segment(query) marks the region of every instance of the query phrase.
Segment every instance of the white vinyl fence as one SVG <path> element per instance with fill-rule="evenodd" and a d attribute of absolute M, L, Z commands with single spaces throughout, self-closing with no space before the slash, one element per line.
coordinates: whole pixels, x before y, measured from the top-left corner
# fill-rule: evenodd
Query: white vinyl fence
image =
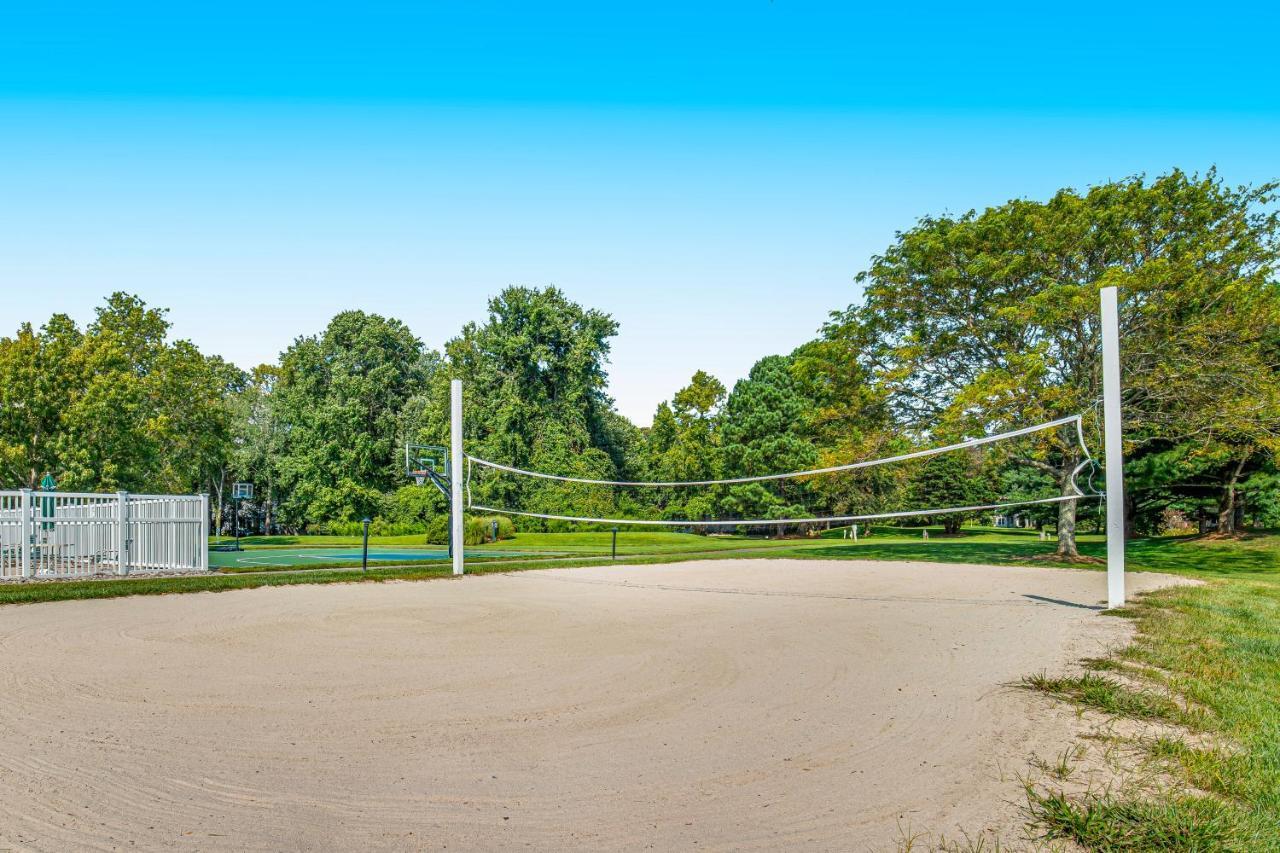
<path fill-rule="evenodd" d="M 0 578 L 35 577 L 74 577 L 108 573 L 124 575 L 134 571 L 204 571 L 208 569 L 208 496 L 196 496 L 75 493 L 21 490 L 0 492 Z"/>

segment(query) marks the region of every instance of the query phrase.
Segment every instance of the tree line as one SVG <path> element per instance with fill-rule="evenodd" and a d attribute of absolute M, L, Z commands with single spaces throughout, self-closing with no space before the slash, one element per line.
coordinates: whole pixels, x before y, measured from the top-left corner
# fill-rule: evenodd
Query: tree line
<path fill-rule="evenodd" d="M 522 468 L 595 479 L 672 481 L 739 478 L 881 457 L 1084 412 L 1087 438 L 1095 434 L 1101 383 L 1098 288 L 1120 287 L 1128 516 L 1135 530 L 1152 531 L 1200 514 L 1227 534 L 1246 516 L 1257 524 L 1280 524 L 1280 282 L 1276 185 L 1229 187 L 1214 172 L 1198 176 L 1175 171 L 1155 179 L 1133 178 L 954 216 L 927 216 L 902 233 L 857 276 L 863 295 L 794 352 L 765 356 L 732 389 L 700 369 L 656 409 L 651 426 L 640 429 L 617 412 L 608 394 L 607 363 L 618 325 L 607 312 L 575 304 L 556 288 L 508 287 L 490 301 L 484 321 L 469 323 L 438 350 L 428 346 L 402 321 L 356 310 L 339 313 L 320 334 L 298 337 L 275 363 L 245 371 L 169 337 L 165 313 L 123 293 L 111 296 L 83 330 L 62 314 L 0 340 L 0 484 L 33 487 L 50 472 L 66 490 L 209 491 L 222 525 L 231 481 L 252 481 L 257 497 L 240 509 L 252 528 L 346 532 L 368 515 L 383 533 L 442 529 L 443 498 L 434 488 L 406 484 L 403 455 L 405 442 L 448 444 L 448 381 L 464 379 L 469 453 Z M 477 503 L 549 514 L 687 519 L 786 518 L 957 506 L 1067 495 L 1083 454 L 1074 425 L 1015 443 L 834 475 L 687 489 L 602 488 L 476 472 L 470 485 Z M 1060 553 L 1074 555 L 1076 524 L 1096 521 L 1096 503 L 1068 500 L 1026 509 L 1032 521 L 1057 526 Z M 955 531 L 964 514 L 925 518 Z M 553 527 L 560 523 L 518 518 L 517 525 Z"/>

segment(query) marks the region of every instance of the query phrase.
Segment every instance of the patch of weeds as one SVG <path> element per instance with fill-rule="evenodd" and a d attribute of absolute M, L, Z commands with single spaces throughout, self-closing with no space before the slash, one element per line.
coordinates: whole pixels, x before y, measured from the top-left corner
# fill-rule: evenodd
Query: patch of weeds
<path fill-rule="evenodd" d="M 1249 851 L 1265 849 L 1264 844 L 1232 804 L 1210 797 L 1172 795 L 1158 800 L 1117 797 L 1107 793 L 1093 793 L 1072 797 L 1060 791 L 1044 791 L 1028 788 L 1028 809 L 1042 831 L 1041 839 L 1070 840 L 1092 851 L 1180 851 L 1184 853 L 1207 853 L 1211 851 Z"/>
<path fill-rule="evenodd" d="M 1086 750 L 1082 743 L 1072 748 L 1067 748 L 1060 752 L 1052 762 L 1038 757 L 1033 757 L 1030 762 L 1033 767 L 1050 777 L 1060 782 L 1068 780 L 1072 775 L 1074 768 L 1074 763 L 1083 758 Z"/>
<path fill-rule="evenodd" d="M 958 840 L 941 837 L 933 841 L 926 840 L 924 833 L 907 833 L 899 824 L 899 838 L 895 844 L 896 853 L 963 853 L 1003 853 L 1004 849 L 998 837 L 983 833 L 973 837 L 963 832 L 964 840 Z"/>
<path fill-rule="evenodd" d="M 1153 759 L 1178 768 L 1189 782 L 1198 789 L 1237 801 L 1248 802 L 1263 794 L 1255 784 L 1258 774 L 1246 754 L 1218 749 L 1192 746 L 1176 738 L 1158 737 L 1144 743 L 1146 750 Z"/>
<path fill-rule="evenodd" d="M 1204 727 L 1203 713 L 1180 707 L 1172 698 L 1145 691 L 1132 689 L 1111 678 L 1092 672 L 1087 672 L 1079 676 L 1051 677 L 1044 673 L 1024 677 L 1021 682 L 1024 687 L 1112 715 L 1150 721 L 1158 720 L 1198 728 Z"/>
<path fill-rule="evenodd" d="M 1113 658 L 1090 658 L 1083 661 L 1083 665 L 1087 670 L 1095 672 L 1109 672 L 1122 671 L 1126 668 L 1123 663 Z"/>

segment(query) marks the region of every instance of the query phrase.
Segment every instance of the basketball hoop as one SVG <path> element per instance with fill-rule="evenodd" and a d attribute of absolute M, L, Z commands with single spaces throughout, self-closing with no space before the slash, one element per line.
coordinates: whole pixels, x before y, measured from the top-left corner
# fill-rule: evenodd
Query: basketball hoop
<path fill-rule="evenodd" d="M 421 486 L 429 482 L 448 497 L 447 485 L 448 481 L 449 450 L 443 446 L 406 444 L 405 451 L 405 474 L 414 481 L 416 485 Z"/>

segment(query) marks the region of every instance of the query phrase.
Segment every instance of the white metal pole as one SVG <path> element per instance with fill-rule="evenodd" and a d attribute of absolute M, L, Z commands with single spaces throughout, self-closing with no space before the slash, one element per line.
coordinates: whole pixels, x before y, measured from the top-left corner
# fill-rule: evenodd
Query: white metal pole
<path fill-rule="evenodd" d="M 1125 602 L 1125 512 L 1121 404 L 1121 384 L 1117 288 L 1107 287 L 1100 290 L 1103 375 L 1104 442 L 1106 455 L 1107 571 L 1108 607 L 1121 607 Z"/>
<path fill-rule="evenodd" d="M 463 418 L 462 381 L 454 378 L 451 382 L 451 413 L 450 430 L 451 446 L 450 451 L 451 525 L 453 548 L 453 575 L 460 575 L 464 573 L 463 442 Z"/>
<path fill-rule="evenodd" d="M 199 511 L 201 520 L 197 529 L 199 538 L 197 556 L 200 570 L 208 571 L 209 567 L 209 540 L 208 542 L 210 524 L 209 505 L 209 496 L 206 492 L 199 495 L 200 502 Z"/>
<path fill-rule="evenodd" d="M 129 560 L 129 530 L 128 493 L 120 490 L 117 494 L 117 539 L 116 543 L 118 558 L 117 574 L 122 575 L 128 574 Z"/>
<path fill-rule="evenodd" d="M 32 490 L 22 488 L 19 501 L 20 511 L 21 572 L 22 577 L 30 577 L 34 574 L 31 559 L 34 546 L 34 537 L 32 521 L 33 505 Z"/>

